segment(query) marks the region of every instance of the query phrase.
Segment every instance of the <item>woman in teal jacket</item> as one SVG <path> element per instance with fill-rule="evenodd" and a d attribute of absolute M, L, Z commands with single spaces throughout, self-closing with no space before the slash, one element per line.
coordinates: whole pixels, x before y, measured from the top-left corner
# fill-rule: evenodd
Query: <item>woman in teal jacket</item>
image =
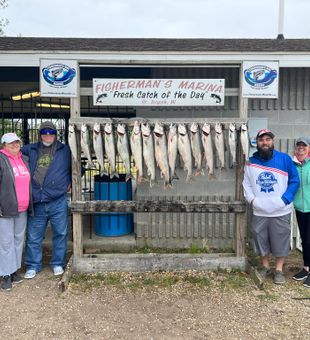
<path fill-rule="evenodd" d="M 304 286 L 310 288 L 310 275 L 309 271 L 310 265 L 310 160 L 309 156 L 310 148 L 310 139 L 306 137 L 301 137 L 296 140 L 295 156 L 294 156 L 293 160 L 298 171 L 300 180 L 300 186 L 294 198 L 294 205 L 299 229 L 302 242 L 303 256 L 304 266 L 302 270 L 293 276 L 294 280 L 300 281 L 304 280 Z"/>

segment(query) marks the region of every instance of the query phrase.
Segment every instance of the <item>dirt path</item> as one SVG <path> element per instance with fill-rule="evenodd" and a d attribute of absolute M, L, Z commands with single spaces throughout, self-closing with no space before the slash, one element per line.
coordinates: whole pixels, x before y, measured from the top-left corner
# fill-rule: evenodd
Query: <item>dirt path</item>
<path fill-rule="evenodd" d="M 276 286 L 269 277 L 264 290 L 258 290 L 251 279 L 245 273 L 199 273 L 189 272 L 179 273 L 113 274 L 94 276 L 75 276 L 66 292 L 61 295 L 57 289 L 58 281 L 47 267 L 34 279 L 26 281 L 15 287 L 11 292 L 0 292 L 0 315 L 1 333 L 0 338 L 7 339 L 159 339 L 310 339 L 309 319 L 310 313 L 310 299 L 296 300 L 295 297 L 310 297 L 310 290 L 291 280 L 284 286 Z M 286 275 L 290 277 L 293 273 L 287 270 Z"/>

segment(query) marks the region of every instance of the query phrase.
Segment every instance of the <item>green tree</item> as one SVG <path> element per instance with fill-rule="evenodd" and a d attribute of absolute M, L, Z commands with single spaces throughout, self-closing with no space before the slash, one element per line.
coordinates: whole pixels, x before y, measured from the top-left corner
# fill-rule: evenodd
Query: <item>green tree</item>
<path fill-rule="evenodd" d="M 4 34 L 4 29 L 8 24 L 8 19 L 0 17 L 0 36 L 3 36 Z M 0 0 L 0 10 L 6 8 L 8 5 L 8 0 Z"/>

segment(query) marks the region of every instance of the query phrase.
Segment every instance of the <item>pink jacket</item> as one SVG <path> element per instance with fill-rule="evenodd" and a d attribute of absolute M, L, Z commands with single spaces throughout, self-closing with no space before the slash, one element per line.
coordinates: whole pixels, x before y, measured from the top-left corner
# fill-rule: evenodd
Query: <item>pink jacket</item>
<path fill-rule="evenodd" d="M 30 174 L 26 166 L 21 157 L 21 152 L 15 157 L 8 152 L 4 149 L 1 149 L 0 151 L 7 156 L 9 160 L 12 167 L 15 178 L 15 186 L 18 205 L 18 211 L 23 212 L 27 210 L 29 205 L 30 197 Z"/>

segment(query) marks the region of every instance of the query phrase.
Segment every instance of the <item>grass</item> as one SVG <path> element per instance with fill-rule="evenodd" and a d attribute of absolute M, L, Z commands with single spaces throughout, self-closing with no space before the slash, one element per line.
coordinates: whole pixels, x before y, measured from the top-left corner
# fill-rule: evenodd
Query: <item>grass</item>
<path fill-rule="evenodd" d="M 171 288 L 177 284 L 184 284 L 188 285 L 188 289 L 209 289 L 213 287 L 219 287 L 223 290 L 234 290 L 246 287 L 249 283 L 245 273 L 222 271 L 216 272 L 209 272 L 205 273 L 188 271 L 184 272 L 165 272 L 143 273 L 119 273 L 93 274 L 75 274 L 72 276 L 70 284 L 75 289 L 85 291 L 94 289 L 103 286 L 112 286 L 121 289 L 127 289 L 131 290 L 144 289 Z"/>
<path fill-rule="evenodd" d="M 265 290 L 265 294 L 259 295 L 257 297 L 260 301 L 269 302 L 273 302 L 278 300 L 279 298 L 279 296 L 275 294 L 269 293 L 269 292 Z"/>
<path fill-rule="evenodd" d="M 220 270 L 217 273 L 219 277 L 220 284 L 220 288 L 222 291 L 239 290 L 249 289 L 251 288 L 251 284 L 252 282 L 249 276 L 243 272 L 235 270 L 229 271 L 230 272 L 226 271 Z"/>
<path fill-rule="evenodd" d="M 209 278 L 205 276 L 193 276 L 187 275 L 182 279 L 186 282 L 203 287 L 209 287 L 211 286 L 211 282 L 210 278 Z"/>

